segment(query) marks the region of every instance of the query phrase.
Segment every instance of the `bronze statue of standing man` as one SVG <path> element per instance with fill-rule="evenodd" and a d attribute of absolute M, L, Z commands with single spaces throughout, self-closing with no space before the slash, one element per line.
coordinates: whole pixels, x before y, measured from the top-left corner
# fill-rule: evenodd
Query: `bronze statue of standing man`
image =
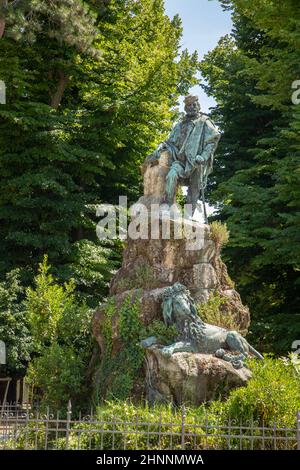
<path fill-rule="evenodd" d="M 198 97 L 190 95 L 185 98 L 185 117 L 175 125 L 168 139 L 160 145 L 156 151 L 146 159 L 145 165 L 155 165 L 160 157 L 162 151 L 168 151 L 170 168 L 166 178 L 165 202 L 171 206 L 174 202 L 178 185 L 188 186 L 187 203 L 191 205 L 193 215 L 197 206 L 198 199 L 202 199 L 204 203 L 204 190 L 207 184 L 207 179 L 213 168 L 214 155 L 220 138 L 220 133 L 209 117 L 201 113 Z M 206 213 L 204 204 L 204 210 L 205 222 L 207 223 Z"/>

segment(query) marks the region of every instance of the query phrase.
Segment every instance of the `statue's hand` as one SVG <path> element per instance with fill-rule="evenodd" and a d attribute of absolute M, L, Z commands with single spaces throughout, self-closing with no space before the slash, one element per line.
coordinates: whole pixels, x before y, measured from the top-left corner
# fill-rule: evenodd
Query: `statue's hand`
<path fill-rule="evenodd" d="M 153 152 L 153 153 L 147 156 L 145 160 L 145 163 L 149 163 L 148 164 L 157 160 L 158 160 L 158 156 L 156 152 Z"/>
<path fill-rule="evenodd" d="M 159 159 L 154 153 L 146 157 L 146 158 L 141 168 L 142 168 L 142 173 L 143 175 L 146 171 L 148 167 L 148 166 L 152 167 L 159 164 Z"/>
<path fill-rule="evenodd" d="M 204 157 L 200 155 L 198 155 L 195 160 L 196 163 L 199 164 L 205 164 L 206 161 Z"/>
<path fill-rule="evenodd" d="M 154 155 L 151 155 L 147 157 L 147 161 L 146 159 L 148 165 L 153 166 L 158 165 L 159 161 L 159 158 L 158 157 Z"/>
<path fill-rule="evenodd" d="M 240 360 L 235 360 L 237 361 L 233 361 L 232 364 L 235 369 L 240 369 L 244 367 L 244 365 L 242 361 Z"/>
<path fill-rule="evenodd" d="M 166 143 L 165 141 L 161 143 L 159 147 L 160 147 L 160 150 L 168 150 L 168 146 L 167 141 Z"/>
<path fill-rule="evenodd" d="M 223 359 L 225 354 L 225 350 L 221 348 L 219 349 L 215 352 L 215 356 L 218 358 Z"/>
<path fill-rule="evenodd" d="M 167 358 L 171 357 L 172 355 L 172 351 L 170 347 L 166 346 L 162 348 L 161 351 L 162 355 Z"/>

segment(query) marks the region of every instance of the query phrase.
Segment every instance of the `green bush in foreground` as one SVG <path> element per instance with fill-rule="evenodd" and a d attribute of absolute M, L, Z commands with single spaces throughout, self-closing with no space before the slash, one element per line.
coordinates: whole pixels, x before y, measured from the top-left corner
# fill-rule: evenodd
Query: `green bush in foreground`
<path fill-rule="evenodd" d="M 55 412 L 59 409 L 63 410 L 67 401 L 71 399 L 74 407 L 81 409 L 87 405 L 88 385 L 88 368 L 90 360 L 92 347 L 91 338 L 91 323 L 92 313 L 85 303 L 78 300 L 73 279 L 63 285 L 51 274 L 51 268 L 45 255 L 43 263 L 39 264 L 39 271 L 35 279 L 34 288 L 27 288 L 25 305 L 35 346 L 34 354 L 27 371 L 27 380 L 34 388 L 34 398 L 38 398 L 44 408 L 50 406 Z"/>
<path fill-rule="evenodd" d="M 214 402 L 210 408 L 210 413 L 222 415 L 224 420 L 231 418 L 242 422 L 251 421 L 258 425 L 273 426 L 275 422 L 278 426 L 295 428 L 297 411 L 300 412 L 300 378 L 299 371 L 292 360 L 284 359 L 274 359 L 267 357 L 263 362 L 259 362 L 253 359 L 248 362 L 249 368 L 251 369 L 253 376 L 246 386 L 232 391 L 225 402 Z"/>

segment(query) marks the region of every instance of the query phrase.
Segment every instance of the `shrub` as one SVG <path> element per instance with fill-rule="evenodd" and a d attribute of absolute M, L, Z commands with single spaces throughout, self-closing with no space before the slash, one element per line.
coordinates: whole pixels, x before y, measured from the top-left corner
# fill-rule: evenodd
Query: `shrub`
<path fill-rule="evenodd" d="M 35 344 L 35 357 L 31 363 L 28 372 L 28 380 L 36 389 L 35 397 L 40 399 L 43 406 L 52 406 L 55 410 L 64 407 L 66 402 L 71 398 L 75 406 L 86 405 L 87 385 L 87 373 L 90 360 L 92 347 L 91 330 L 91 323 L 92 313 L 85 303 L 79 302 L 76 297 L 75 284 L 73 279 L 61 286 L 50 272 L 50 267 L 45 256 L 43 263 L 39 264 L 39 272 L 35 279 L 35 287 L 27 289 L 25 304 L 30 322 Z"/>
<path fill-rule="evenodd" d="M 144 326 L 140 332 L 140 339 L 145 339 L 149 337 L 154 336 L 157 338 L 159 343 L 163 345 L 168 345 L 173 343 L 178 335 L 178 331 L 175 325 L 170 326 L 166 326 L 164 322 L 159 320 L 155 320 L 145 328 Z"/>
<path fill-rule="evenodd" d="M 252 420 L 259 425 L 273 426 L 276 422 L 278 426 L 295 428 L 296 420 L 296 416 L 300 409 L 300 378 L 292 364 L 291 361 L 266 357 L 264 361 L 258 361 L 254 359 L 249 360 L 248 363 L 253 375 L 246 387 L 235 390 L 230 393 L 228 400 L 224 403 L 223 410 L 224 416 L 232 418 L 244 422 Z"/>
<path fill-rule="evenodd" d="M 87 449 L 91 448 L 95 449 L 112 450 L 110 449 L 120 450 L 124 449 L 128 450 L 141 449 L 139 450 L 174 449 L 181 449 L 182 414 L 181 409 L 175 407 L 171 405 L 156 405 L 152 407 L 145 405 L 135 405 L 128 401 L 115 401 L 111 402 L 107 402 L 102 406 L 97 408 L 94 419 L 102 423 L 101 428 L 101 434 L 98 432 L 93 432 L 95 425 L 87 423 L 86 425 L 79 424 L 74 426 L 70 436 L 71 449 L 78 449 L 78 433 L 77 429 L 83 430 L 80 434 L 80 445 L 81 449 Z M 205 408 L 201 407 L 197 411 L 191 408 L 186 408 L 186 424 L 193 426 L 198 418 L 202 416 Z M 195 442 L 194 437 L 186 433 L 185 441 L 186 443 L 186 449 L 193 449 Z M 65 448 L 65 439 L 61 439 L 59 443 L 61 449 Z M 201 436 L 205 432 L 199 427 L 196 432 Z M 110 430 L 115 429 L 114 435 Z"/>
<path fill-rule="evenodd" d="M 227 310 L 225 314 L 221 307 L 226 303 L 226 299 L 218 293 L 211 294 L 208 301 L 205 303 L 201 303 L 197 305 L 198 314 L 204 322 L 231 330 L 234 330 L 242 333 L 238 324 L 236 321 L 233 313 Z"/>
<path fill-rule="evenodd" d="M 37 349 L 42 348 L 45 344 L 49 344 L 57 338 L 57 326 L 66 311 L 74 305 L 75 301 L 75 284 L 72 280 L 63 286 L 56 282 L 50 271 L 51 267 L 48 263 L 48 259 L 45 255 L 43 262 L 39 264 L 39 269 L 38 274 L 34 279 L 35 288 L 28 288 L 26 292 L 26 308 L 31 326 L 32 333 L 35 339 Z"/>
<path fill-rule="evenodd" d="M 275 430 L 275 426 L 295 430 L 297 413 L 300 408 L 300 377 L 297 371 L 298 363 L 294 364 L 295 359 L 274 359 L 267 357 L 264 362 L 254 360 L 250 360 L 248 364 L 252 371 L 253 375 L 246 387 L 231 391 L 226 401 L 215 401 L 208 405 L 195 408 L 187 407 L 185 411 L 185 445 L 187 450 L 218 449 L 230 448 L 235 449 L 249 449 L 294 448 L 296 444 L 295 432 Z M 169 404 L 157 404 L 151 408 L 148 404 L 137 405 L 127 401 L 114 400 L 102 404 L 91 417 L 91 421 L 72 423 L 69 441 L 69 449 L 101 449 L 105 450 L 160 449 L 181 449 L 182 410 Z M 29 433 L 20 431 L 19 438 L 8 443 L 9 448 L 34 448 L 35 434 L 29 427 Z M 66 449 L 66 440 L 64 436 L 57 439 L 54 433 L 48 436 L 49 448 Z M 44 444 L 43 424 L 38 433 L 39 446 Z M 264 425 L 264 431 L 255 429 L 255 427 Z M 286 441 L 286 436 L 292 436 L 291 442 Z M 277 437 L 276 448 L 273 440 Z M 230 430 L 230 438 L 225 435 Z M 97 427 L 93 421 L 98 422 Z"/>
<path fill-rule="evenodd" d="M 42 407 L 49 406 L 54 410 L 64 409 L 70 397 L 76 404 L 76 399 L 79 399 L 83 392 L 85 372 L 86 365 L 84 359 L 72 347 L 62 346 L 54 342 L 51 346 L 44 349 L 41 356 L 34 359 L 29 366 L 27 378 L 28 382 L 40 389 L 42 400 Z"/>
<path fill-rule="evenodd" d="M 143 288 L 144 289 L 150 288 L 157 285 L 157 281 L 152 270 L 151 266 L 147 264 L 140 264 L 135 270 L 130 273 L 129 277 L 121 279 L 119 282 L 119 286 L 123 289 L 127 289 L 127 290 Z"/>
<path fill-rule="evenodd" d="M 227 225 L 222 223 L 218 221 L 215 221 L 210 224 L 210 234 L 211 238 L 217 245 L 220 248 L 228 243 L 229 239 L 229 232 L 227 228 Z"/>
<path fill-rule="evenodd" d="M 9 438 L 0 440 L 0 450 L 44 450 L 46 441 L 46 424 L 42 420 L 37 418 L 37 414 L 35 414 L 35 421 L 26 423 L 26 425 L 19 425 L 19 427 L 15 426 L 14 431 L 10 433 Z M 48 437 L 48 443 L 49 441 L 49 434 Z"/>

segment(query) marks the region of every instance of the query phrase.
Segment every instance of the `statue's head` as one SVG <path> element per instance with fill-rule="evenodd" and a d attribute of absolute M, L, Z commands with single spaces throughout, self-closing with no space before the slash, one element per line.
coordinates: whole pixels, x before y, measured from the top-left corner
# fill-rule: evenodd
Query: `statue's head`
<path fill-rule="evenodd" d="M 180 319 L 184 319 L 190 317 L 190 303 L 189 292 L 187 288 L 183 285 L 178 282 L 165 289 L 163 296 L 163 314 L 165 322 L 169 325 L 173 322 L 180 321 Z"/>
<path fill-rule="evenodd" d="M 187 294 L 188 292 L 187 288 L 183 285 L 181 283 L 177 282 L 171 286 L 165 289 L 165 290 L 162 296 L 163 299 L 168 299 L 176 296 L 179 294 Z"/>
<path fill-rule="evenodd" d="M 195 119 L 199 117 L 201 108 L 198 97 L 193 95 L 187 95 L 184 100 L 185 106 L 185 110 L 186 114 L 189 119 Z"/>

